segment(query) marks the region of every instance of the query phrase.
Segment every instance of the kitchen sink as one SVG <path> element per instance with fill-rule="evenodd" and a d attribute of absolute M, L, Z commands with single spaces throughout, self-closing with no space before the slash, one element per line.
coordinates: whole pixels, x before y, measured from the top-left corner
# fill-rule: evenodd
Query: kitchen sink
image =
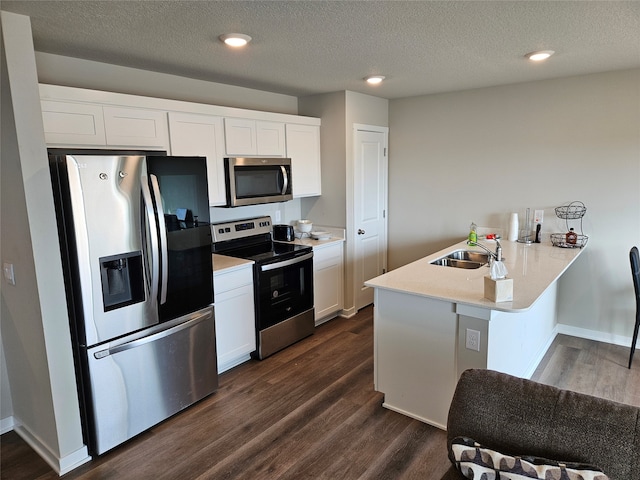
<path fill-rule="evenodd" d="M 436 265 L 459 268 L 470 269 L 476 269 L 489 263 L 489 255 L 486 253 L 468 250 L 457 250 L 450 253 L 445 256 L 432 261 L 431 264 Z"/>
<path fill-rule="evenodd" d="M 486 264 L 480 262 L 465 260 L 459 260 L 447 257 L 443 257 L 435 260 L 430 263 L 436 265 L 468 269 L 476 269 Z"/>
<path fill-rule="evenodd" d="M 484 264 L 488 263 L 489 259 L 489 255 L 487 253 L 467 250 L 457 250 L 447 255 L 445 258 L 453 259 L 458 260 L 464 260 L 468 261 L 477 262 Z"/>

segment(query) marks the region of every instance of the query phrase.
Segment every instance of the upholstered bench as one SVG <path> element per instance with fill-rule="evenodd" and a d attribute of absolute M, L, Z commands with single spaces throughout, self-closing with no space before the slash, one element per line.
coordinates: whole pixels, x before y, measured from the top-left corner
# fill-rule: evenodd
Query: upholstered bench
<path fill-rule="evenodd" d="M 484 472 L 487 479 L 498 478 L 520 479 L 536 478 L 640 480 L 640 408 L 561 389 L 489 370 L 471 370 L 464 371 L 458 382 L 448 416 L 447 430 L 449 458 L 453 465 L 442 480 L 472 478 L 479 479 Z"/>

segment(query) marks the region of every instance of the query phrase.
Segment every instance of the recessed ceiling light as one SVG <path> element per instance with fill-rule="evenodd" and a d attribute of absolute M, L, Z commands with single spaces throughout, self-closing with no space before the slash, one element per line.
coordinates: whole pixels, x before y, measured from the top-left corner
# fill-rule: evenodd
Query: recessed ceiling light
<path fill-rule="evenodd" d="M 385 76 L 379 75 L 373 75 L 365 77 L 365 79 L 369 84 L 374 85 L 380 84 L 385 78 Z"/>
<path fill-rule="evenodd" d="M 252 38 L 248 35 L 237 33 L 231 33 L 229 34 L 224 34 L 219 37 L 222 42 L 229 46 L 234 47 L 242 47 L 249 43 Z"/>
<path fill-rule="evenodd" d="M 540 51 L 537 51 L 531 52 L 525 55 L 525 57 L 532 61 L 536 62 L 545 60 L 555 53 L 553 50 L 544 50 Z"/>

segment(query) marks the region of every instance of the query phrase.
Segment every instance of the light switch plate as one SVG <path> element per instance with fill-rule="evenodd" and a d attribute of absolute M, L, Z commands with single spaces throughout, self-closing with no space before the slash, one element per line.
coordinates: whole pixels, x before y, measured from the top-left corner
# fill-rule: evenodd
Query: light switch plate
<path fill-rule="evenodd" d="M 10 263 L 3 263 L 3 273 L 6 280 L 10 285 L 16 285 L 15 278 L 14 269 L 14 265 Z"/>

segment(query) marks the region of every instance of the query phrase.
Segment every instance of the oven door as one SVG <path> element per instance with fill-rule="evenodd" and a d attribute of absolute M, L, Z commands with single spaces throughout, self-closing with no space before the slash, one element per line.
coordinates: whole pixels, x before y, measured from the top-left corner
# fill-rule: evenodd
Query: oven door
<path fill-rule="evenodd" d="M 313 289 L 313 251 L 295 257 L 275 262 L 258 265 L 256 284 L 258 303 L 256 314 L 257 330 L 263 330 L 312 308 L 314 304 Z"/>

